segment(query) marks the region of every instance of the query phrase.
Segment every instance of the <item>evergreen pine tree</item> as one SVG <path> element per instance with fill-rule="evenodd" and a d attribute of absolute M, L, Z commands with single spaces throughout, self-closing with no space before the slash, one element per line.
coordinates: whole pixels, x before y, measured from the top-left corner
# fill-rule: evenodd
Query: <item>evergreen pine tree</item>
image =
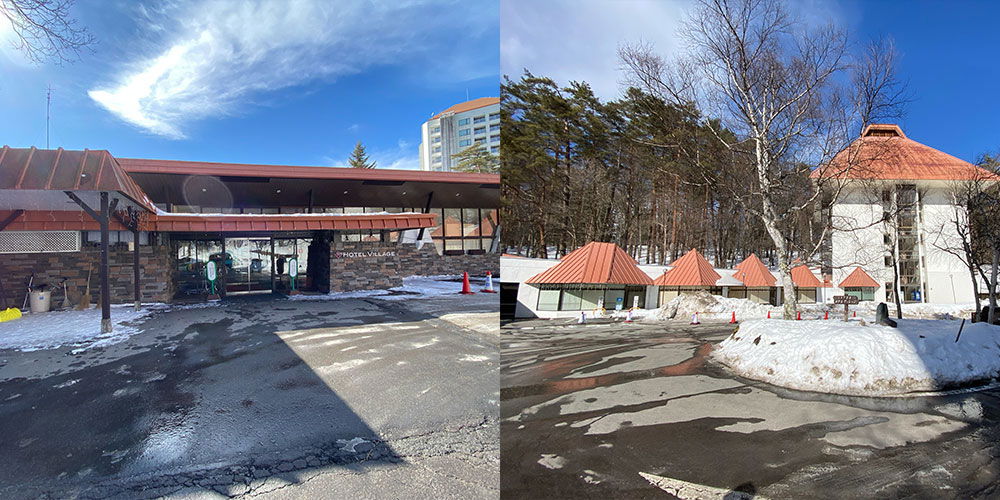
<path fill-rule="evenodd" d="M 374 160 L 370 160 L 362 143 L 358 141 L 348 160 L 349 167 L 358 168 L 371 169 L 376 167 L 376 163 Z"/>

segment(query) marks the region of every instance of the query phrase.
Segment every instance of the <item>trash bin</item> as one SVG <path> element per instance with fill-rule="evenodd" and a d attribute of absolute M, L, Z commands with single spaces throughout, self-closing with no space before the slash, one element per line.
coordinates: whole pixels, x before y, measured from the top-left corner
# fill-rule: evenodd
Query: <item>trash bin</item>
<path fill-rule="evenodd" d="M 30 309 L 32 313 L 47 312 L 50 310 L 51 298 L 51 291 L 47 290 L 42 291 L 34 290 L 30 294 Z"/>

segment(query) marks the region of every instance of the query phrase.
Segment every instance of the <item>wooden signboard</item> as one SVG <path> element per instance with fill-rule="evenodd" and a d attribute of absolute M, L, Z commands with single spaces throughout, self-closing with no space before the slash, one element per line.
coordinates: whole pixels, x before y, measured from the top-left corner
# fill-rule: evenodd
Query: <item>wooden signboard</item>
<path fill-rule="evenodd" d="M 834 296 L 834 304 L 844 304 L 844 320 L 846 323 L 849 319 L 849 305 L 854 305 L 859 303 L 859 297 L 855 296 L 846 295 Z"/>

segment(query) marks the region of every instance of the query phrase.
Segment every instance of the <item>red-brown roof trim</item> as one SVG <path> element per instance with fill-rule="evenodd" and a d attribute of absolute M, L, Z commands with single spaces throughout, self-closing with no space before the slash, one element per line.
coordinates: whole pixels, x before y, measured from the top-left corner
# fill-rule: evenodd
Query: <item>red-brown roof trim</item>
<path fill-rule="evenodd" d="M 652 285 L 653 281 L 638 265 L 632 257 L 614 243 L 598 242 L 591 242 L 565 255 L 558 264 L 526 280 L 527 284 L 611 284 L 634 285 Z"/>
<path fill-rule="evenodd" d="M 879 288 L 880 285 L 860 267 L 856 267 L 840 284 L 840 288 L 855 287 L 868 287 Z"/>

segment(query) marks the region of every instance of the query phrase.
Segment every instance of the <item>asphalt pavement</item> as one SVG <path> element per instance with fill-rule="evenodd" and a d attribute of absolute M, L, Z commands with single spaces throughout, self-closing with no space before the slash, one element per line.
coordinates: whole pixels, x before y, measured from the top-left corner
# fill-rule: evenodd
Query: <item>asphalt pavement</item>
<path fill-rule="evenodd" d="M 356 299 L 292 301 L 272 296 L 229 297 L 219 305 L 180 307 L 154 313 L 140 325 L 140 333 L 117 345 L 78 350 L 71 346 L 30 352 L 0 351 L 0 498 L 72 497 L 91 498 L 207 497 L 322 498 L 352 492 L 362 496 L 477 498 L 498 496 L 498 302 L 495 295 L 455 295 L 407 300 Z"/>
<path fill-rule="evenodd" d="M 707 357 L 713 345 L 731 333 L 735 326 L 720 322 L 691 326 L 684 322 L 587 324 L 559 320 L 513 322 L 503 327 L 501 374 L 501 497 L 505 498 L 995 498 L 1000 494 L 1000 440 L 1000 391 L 994 389 L 909 398 L 856 398 L 788 390 L 736 377 Z"/>

